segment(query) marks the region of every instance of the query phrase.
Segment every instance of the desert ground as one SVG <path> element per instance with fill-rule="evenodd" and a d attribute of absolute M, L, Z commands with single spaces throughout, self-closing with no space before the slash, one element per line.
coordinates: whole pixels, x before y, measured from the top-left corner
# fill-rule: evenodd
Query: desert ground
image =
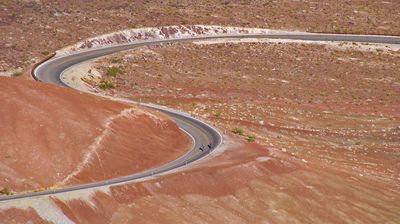
<path fill-rule="evenodd" d="M 395 35 L 400 35 L 399 12 L 400 2 L 396 0 L 374 1 L 376 0 L 358 1 L 338 0 L 327 0 L 323 2 L 313 1 L 248 1 L 234 2 L 213 0 L 204 2 L 182 1 L 127 1 L 123 0 L 111 1 L 83 1 L 79 0 L 67 1 L 29 0 L 5 0 L 0 3 L 0 49 L 2 53 L 0 57 L 0 72 L 5 75 L 18 75 L 22 72 L 28 76 L 30 66 L 52 52 L 87 38 L 128 28 L 155 27 L 170 25 L 190 25 L 199 24 L 265 28 L 272 29 L 314 32 L 343 33 L 361 33 Z"/>
<path fill-rule="evenodd" d="M 353 50 L 347 46 L 288 43 L 231 43 L 195 42 L 195 43 L 145 47 L 121 53 L 94 63 L 93 68 L 98 70 L 102 77 L 116 87 L 105 91 L 141 101 L 148 101 L 190 112 L 215 124 L 226 132 L 242 129 L 243 133 L 237 133 L 245 139 L 254 134 L 257 142 L 282 150 L 306 160 L 311 159 L 318 159 L 332 165 L 361 173 L 366 169 L 397 181 L 399 172 L 398 167 L 399 131 L 400 68 L 397 63 L 400 59 L 399 51 L 372 49 Z M 120 68 L 121 73 L 114 77 L 106 73 L 113 68 Z"/>
<path fill-rule="evenodd" d="M 191 141 L 166 115 L 134 105 L 129 105 L 94 96 L 90 92 L 103 95 L 159 104 L 186 112 L 215 126 L 224 133 L 224 145 L 209 156 L 195 164 L 165 175 L 160 175 L 141 181 L 87 190 L 23 200 L 0 202 L 0 223 L 386 223 L 399 223 L 400 197 L 400 50 L 393 46 L 350 43 L 327 44 L 304 42 L 252 40 L 246 42 L 233 39 L 154 45 L 121 52 L 73 68 L 74 77 L 86 93 L 27 80 L 33 65 L 55 51 L 90 37 L 130 28 L 201 24 L 261 28 L 290 31 L 400 35 L 400 2 L 396 1 L 249 1 L 234 3 L 223 1 L 192 2 L 148 1 L 144 2 L 116 1 L 7 1 L 0 3 L 0 74 L 6 76 L 0 79 L 1 116 L 0 127 L 0 185 L 5 193 L 43 190 L 91 182 L 134 173 L 168 162 L 185 153 Z"/>

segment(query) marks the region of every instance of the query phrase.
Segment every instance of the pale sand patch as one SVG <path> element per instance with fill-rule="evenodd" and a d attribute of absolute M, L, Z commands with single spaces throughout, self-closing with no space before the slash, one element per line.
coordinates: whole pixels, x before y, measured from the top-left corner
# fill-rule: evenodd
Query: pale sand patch
<path fill-rule="evenodd" d="M 258 157 L 257 156 L 256 161 L 261 162 L 266 162 L 272 159 L 271 157 Z"/>
<path fill-rule="evenodd" d="M 41 218 L 52 223 L 74 224 L 74 222 L 69 219 L 51 199 L 47 196 L 43 196 L 41 197 L 29 198 L 29 200 L 23 199 L 18 199 L 4 202 L 0 203 L 0 209 L 4 211 L 8 209 L 15 208 L 23 210 L 27 210 L 31 208 L 34 209 Z"/>
<path fill-rule="evenodd" d="M 101 74 L 93 67 L 94 60 L 90 60 L 71 66 L 61 73 L 60 78 L 66 85 L 73 87 L 75 89 L 85 92 L 95 92 L 95 89 L 88 83 L 99 83 L 101 80 Z"/>
<path fill-rule="evenodd" d="M 4 71 L 0 72 L 0 76 L 4 76 L 9 77 L 16 76 L 14 75 L 19 74 L 23 72 L 22 68 L 16 68 L 18 69 L 13 69 L 6 71 Z"/>

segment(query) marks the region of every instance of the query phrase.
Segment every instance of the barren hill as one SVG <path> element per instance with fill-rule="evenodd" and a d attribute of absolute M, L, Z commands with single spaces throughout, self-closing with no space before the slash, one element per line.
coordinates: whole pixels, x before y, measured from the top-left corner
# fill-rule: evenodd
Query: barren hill
<path fill-rule="evenodd" d="M 0 97 L 2 104 L 0 108 L 0 150 L 0 179 L 1 187 L 6 187 L 13 191 L 22 191 L 88 182 L 118 176 L 131 174 L 172 160 L 180 155 L 190 147 L 190 139 L 180 131 L 174 122 L 164 115 L 153 111 L 149 111 L 137 106 L 130 106 L 72 90 L 34 82 L 2 77 L 0 81 Z"/>

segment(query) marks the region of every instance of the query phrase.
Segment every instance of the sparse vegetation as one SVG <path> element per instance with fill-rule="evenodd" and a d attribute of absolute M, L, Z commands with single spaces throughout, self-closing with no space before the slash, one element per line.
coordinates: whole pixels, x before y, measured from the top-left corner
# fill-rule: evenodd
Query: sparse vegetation
<path fill-rule="evenodd" d="M 121 63 L 121 59 L 119 58 L 111 58 L 110 61 L 112 63 Z"/>
<path fill-rule="evenodd" d="M 0 194 L 5 195 L 12 195 L 12 193 L 10 189 L 6 186 L 4 187 L 2 187 L 1 191 L 0 189 Z"/>
<path fill-rule="evenodd" d="M 49 55 L 50 52 L 46 50 L 44 51 L 39 52 L 41 53 L 41 54 L 46 56 Z"/>
<path fill-rule="evenodd" d="M 241 136 L 245 136 L 247 141 L 250 142 L 255 142 L 256 138 L 256 136 L 252 134 L 245 135 L 243 129 L 239 128 L 237 128 L 237 127 L 233 129 L 232 132 L 232 133 L 237 134 Z"/>
<path fill-rule="evenodd" d="M 111 89 L 114 88 L 114 84 L 110 81 L 104 80 L 102 80 L 99 85 L 99 88 L 103 90 Z"/>
<path fill-rule="evenodd" d="M 23 74 L 22 71 L 16 71 L 11 75 L 14 77 L 18 77 L 22 75 Z"/>
<path fill-rule="evenodd" d="M 217 118 L 220 118 L 222 114 L 221 112 L 217 112 L 213 115 Z"/>
<path fill-rule="evenodd" d="M 237 128 L 237 127 L 232 130 L 232 131 L 234 134 L 243 135 L 244 133 L 244 132 L 241 128 Z"/>
<path fill-rule="evenodd" d="M 115 77 L 118 75 L 122 74 L 123 72 L 123 70 L 122 69 L 118 67 L 113 66 L 111 67 L 107 70 L 106 74 L 110 76 Z"/>
<path fill-rule="evenodd" d="M 256 136 L 252 134 L 248 135 L 247 134 L 246 140 L 249 142 L 254 142 L 256 140 Z"/>

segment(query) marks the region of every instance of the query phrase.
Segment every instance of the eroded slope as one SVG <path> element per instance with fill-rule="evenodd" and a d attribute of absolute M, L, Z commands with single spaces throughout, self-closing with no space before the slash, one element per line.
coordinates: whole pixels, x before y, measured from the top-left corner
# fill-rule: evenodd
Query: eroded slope
<path fill-rule="evenodd" d="M 0 140 L 0 179 L 1 187 L 6 187 L 13 191 L 39 190 L 44 188 L 83 183 L 134 173 L 173 160 L 186 151 L 190 146 L 190 139 L 181 132 L 174 122 L 162 114 L 135 106 L 123 104 L 82 93 L 72 90 L 38 83 L 30 81 L 24 81 L 3 77 L 0 81 L 0 97 L 2 104 L 0 108 Z"/>

